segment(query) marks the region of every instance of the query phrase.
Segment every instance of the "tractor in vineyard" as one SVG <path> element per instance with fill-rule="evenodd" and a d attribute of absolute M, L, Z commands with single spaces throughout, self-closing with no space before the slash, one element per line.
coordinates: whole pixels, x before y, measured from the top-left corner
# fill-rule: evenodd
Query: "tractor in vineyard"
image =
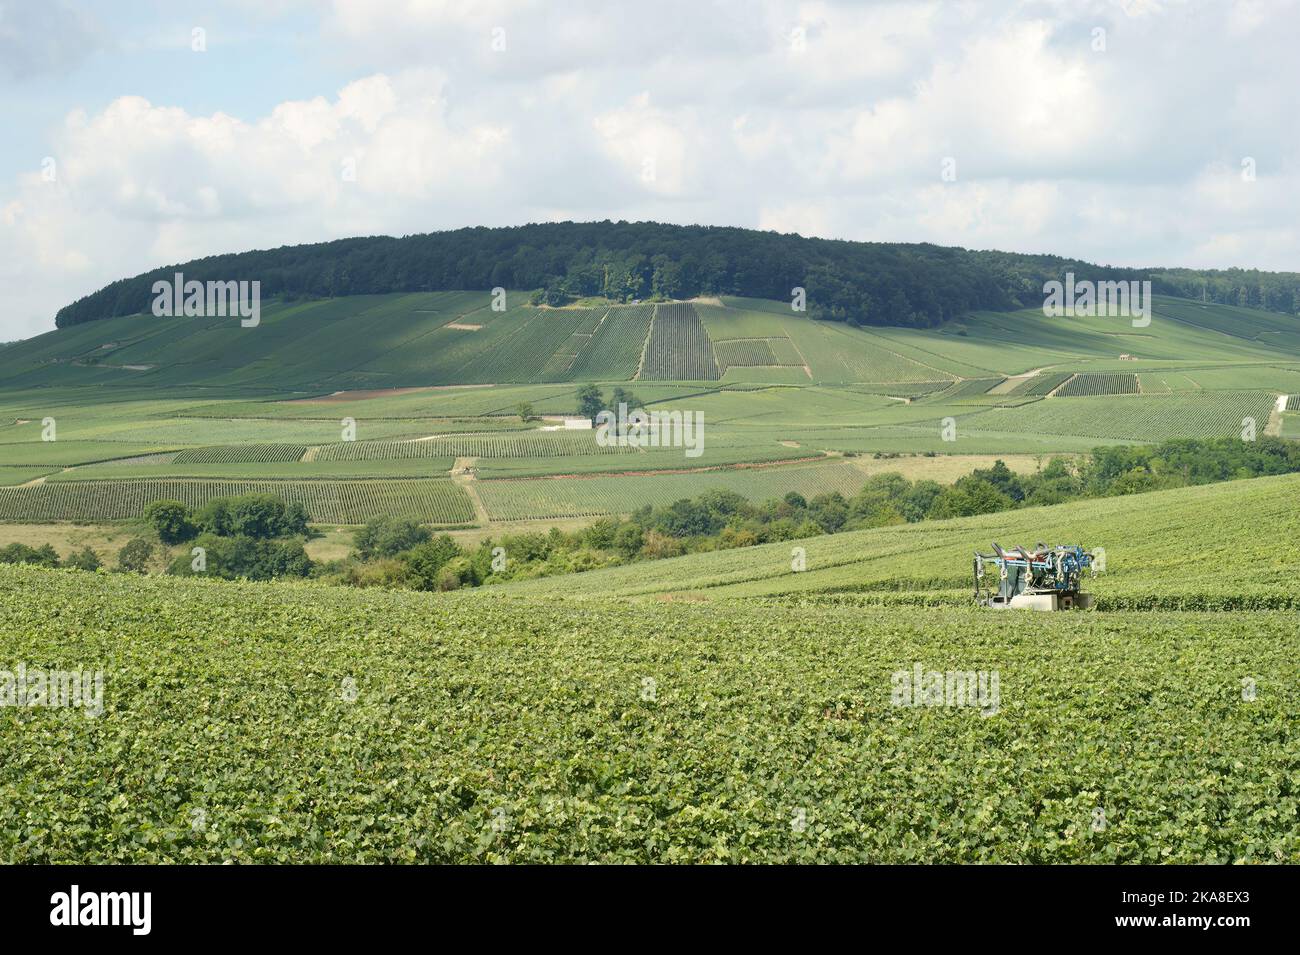
<path fill-rule="evenodd" d="M 994 541 L 992 554 L 975 553 L 973 565 L 975 598 L 979 605 L 999 609 L 1027 609 L 1048 611 L 1092 608 L 1092 595 L 1081 592 L 1083 570 L 1088 569 L 1094 576 L 1098 568 L 1094 554 L 1074 545 L 1050 547 L 1040 541 L 1032 551 L 1019 547 L 1005 551 Z M 998 583 L 996 593 L 983 581 L 990 566 L 997 569 Z"/>

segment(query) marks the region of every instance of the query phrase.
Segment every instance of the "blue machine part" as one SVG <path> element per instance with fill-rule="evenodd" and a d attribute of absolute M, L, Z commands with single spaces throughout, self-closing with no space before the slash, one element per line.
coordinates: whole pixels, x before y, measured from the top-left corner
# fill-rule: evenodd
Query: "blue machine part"
<path fill-rule="evenodd" d="M 1093 555 L 1079 545 L 1048 546 L 1040 542 L 1032 552 L 1021 546 L 1006 551 L 995 542 L 992 554 L 975 553 L 974 578 L 976 596 L 981 602 L 1004 603 L 1021 594 L 1050 594 L 1073 595 L 1079 592 L 1083 571 L 1092 567 Z M 980 583 L 984 575 L 986 562 L 997 568 L 999 581 L 997 596 L 994 601 L 991 593 L 981 598 Z"/>

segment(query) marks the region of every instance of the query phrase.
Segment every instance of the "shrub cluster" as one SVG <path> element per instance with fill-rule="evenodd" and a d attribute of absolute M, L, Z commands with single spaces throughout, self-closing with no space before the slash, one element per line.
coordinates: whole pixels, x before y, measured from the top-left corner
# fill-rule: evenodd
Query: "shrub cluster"
<path fill-rule="evenodd" d="M 102 561 L 89 545 L 61 560 L 53 546 L 47 543 L 34 548 L 23 543 L 13 543 L 0 548 L 0 563 L 19 563 L 50 567 L 66 567 L 90 571 L 98 570 L 102 565 Z"/>
<path fill-rule="evenodd" d="M 164 544 L 192 543 L 190 550 L 174 559 L 167 570 L 171 574 L 262 580 L 286 576 L 301 577 L 309 575 L 313 566 L 298 537 L 306 534 L 309 515 L 300 503 L 288 503 L 274 494 L 251 494 L 242 496 L 214 498 L 196 511 L 176 500 L 158 500 L 147 505 L 143 516 Z"/>

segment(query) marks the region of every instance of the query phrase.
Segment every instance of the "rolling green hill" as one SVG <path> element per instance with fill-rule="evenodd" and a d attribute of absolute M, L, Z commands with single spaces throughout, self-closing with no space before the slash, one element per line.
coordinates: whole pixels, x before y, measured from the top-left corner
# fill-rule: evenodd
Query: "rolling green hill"
<path fill-rule="evenodd" d="M 586 518 L 728 487 L 756 501 L 793 491 L 853 493 L 865 477 L 841 455 L 950 455 L 1079 453 L 1107 444 L 1295 432 L 1286 397 L 1300 392 L 1300 318 L 1161 296 L 1150 325 L 1136 330 L 1126 318 L 1048 318 L 1038 309 L 970 313 L 937 329 L 861 327 L 813 319 L 780 302 L 731 297 L 684 302 L 535 307 L 513 292 L 499 312 L 486 292 L 421 292 L 268 304 L 257 328 L 224 319 L 124 316 L 76 324 L 0 350 L 0 520 L 121 520 L 161 487 L 199 503 L 233 483 L 279 481 L 280 490 L 317 507 L 317 521 L 360 523 L 390 498 L 402 514 L 436 524 Z M 578 386 L 595 381 L 608 398 L 617 383 L 649 410 L 698 414 L 705 424 L 703 453 L 689 459 L 678 449 L 601 449 L 590 432 L 557 434 L 553 418 L 578 412 Z M 380 492 L 377 484 L 425 479 Z"/>
<path fill-rule="evenodd" d="M 1243 377 L 1221 382 L 1215 390 L 1243 390 L 1272 375 L 1295 383 L 1295 367 L 1279 377 L 1277 365 L 1300 365 L 1300 317 L 1158 297 L 1152 325 L 1137 330 L 1122 318 L 1048 318 L 1039 310 L 972 313 L 937 330 L 856 327 L 812 319 L 779 303 L 729 299 L 726 304 L 688 303 L 570 308 L 531 307 L 520 292 L 506 297 L 511 307 L 494 312 L 488 293 L 455 292 L 362 296 L 265 306 L 260 326 L 245 329 L 229 318 L 165 318 L 126 316 L 77 325 L 12 345 L 0 352 L 0 389 L 94 386 L 119 392 L 209 389 L 239 395 L 464 385 L 626 380 L 711 381 L 806 384 L 862 383 L 911 385 L 967 379 L 999 379 L 1042 369 L 1143 374 L 1154 384 L 1157 371 L 1177 372 L 1184 367 L 1216 367 Z"/>

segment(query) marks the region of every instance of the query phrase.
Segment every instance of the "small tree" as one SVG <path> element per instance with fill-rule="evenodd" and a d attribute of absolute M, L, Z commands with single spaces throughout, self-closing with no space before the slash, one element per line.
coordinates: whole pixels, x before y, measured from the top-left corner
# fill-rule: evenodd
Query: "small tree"
<path fill-rule="evenodd" d="M 163 544 L 175 544 L 192 538 L 196 531 L 189 508 L 180 501 L 164 499 L 150 502 L 144 510 L 144 518 L 157 533 Z"/>
<path fill-rule="evenodd" d="M 310 516 L 304 505 L 298 502 L 294 502 L 286 504 L 281 530 L 281 534 L 290 536 L 306 534 L 308 530 L 308 524 Z"/>
<path fill-rule="evenodd" d="M 593 384 L 587 384 L 580 387 L 577 392 L 578 408 L 581 414 L 595 423 L 596 416 L 605 408 L 603 397 L 599 388 Z"/>
<path fill-rule="evenodd" d="M 620 404 L 626 404 L 629 412 L 642 409 L 639 399 L 631 392 L 616 386 L 612 392 L 610 400 L 610 409 L 616 412 Z"/>
<path fill-rule="evenodd" d="M 143 538 L 135 538 L 122 547 L 118 554 L 118 571 L 133 573 L 142 573 L 146 572 L 149 560 L 153 553 L 153 545 L 150 541 Z"/>
<path fill-rule="evenodd" d="M 516 412 L 519 416 L 522 422 L 526 423 L 532 419 L 534 415 L 534 410 L 532 404 L 527 401 L 520 401 L 516 406 Z"/>
<path fill-rule="evenodd" d="M 403 554 L 402 558 L 408 569 L 408 579 L 417 589 L 428 590 L 434 589 L 438 586 L 439 573 L 446 564 L 463 555 L 459 547 L 449 535 L 443 534 Z"/>

